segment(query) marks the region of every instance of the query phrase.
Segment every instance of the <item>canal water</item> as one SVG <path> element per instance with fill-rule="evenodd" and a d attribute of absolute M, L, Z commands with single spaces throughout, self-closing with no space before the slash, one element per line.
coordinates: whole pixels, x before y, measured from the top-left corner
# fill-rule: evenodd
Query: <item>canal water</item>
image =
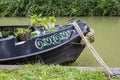
<path fill-rule="evenodd" d="M 95 30 L 95 42 L 91 44 L 93 45 L 93 46 L 99 54 L 103 59 L 108 66 L 113 67 L 120 67 L 120 17 L 77 17 L 76 20 L 81 20 L 86 22 L 90 27 L 91 28 Z M 100 66 L 95 59 L 92 54 L 87 47 L 85 49 L 79 57 L 75 63 L 74 63 L 70 65 L 81 66 Z M 12 17 L 8 18 L 0 18 L 0 25 L 16 25 L 29 24 L 30 19 L 29 18 L 17 17 Z M 70 18 L 68 17 L 57 17 L 57 22 L 55 23 L 59 25 L 62 24 L 67 24 Z"/>

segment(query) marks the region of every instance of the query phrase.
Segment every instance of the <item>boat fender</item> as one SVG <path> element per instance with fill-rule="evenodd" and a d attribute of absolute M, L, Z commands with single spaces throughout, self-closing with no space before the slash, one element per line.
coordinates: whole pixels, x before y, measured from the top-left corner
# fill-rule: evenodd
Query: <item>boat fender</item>
<path fill-rule="evenodd" d="M 91 43 L 93 43 L 95 39 L 95 33 L 93 29 L 90 29 L 90 33 L 89 31 L 85 36 L 87 40 Z M 80 42 L 80 44 L 85 46 L 86 45 L 83 40 L 83 38 Z"/>

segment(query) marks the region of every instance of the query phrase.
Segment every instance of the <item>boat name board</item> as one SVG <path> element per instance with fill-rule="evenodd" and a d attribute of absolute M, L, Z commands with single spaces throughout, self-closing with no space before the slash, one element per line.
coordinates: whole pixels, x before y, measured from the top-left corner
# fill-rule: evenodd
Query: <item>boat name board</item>
<path fill-rule="evenodd" d="M 77 31 L 73 30 L 65 30 L 67 31 L 63 31 L 58 33 L 54 33 L 53 35 L 45 37 L 46 38 L 37 38 L 35 41 L 35 45 L 37 49 L 43 49 L 45 47 L 54 45 L 59 44 L 63 41 L 69 39 L 72 33 Z"/>

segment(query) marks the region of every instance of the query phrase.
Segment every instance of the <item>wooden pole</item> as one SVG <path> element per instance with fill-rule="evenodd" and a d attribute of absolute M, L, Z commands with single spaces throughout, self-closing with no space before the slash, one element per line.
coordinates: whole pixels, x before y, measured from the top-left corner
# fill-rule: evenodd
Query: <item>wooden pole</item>
<path fill-rule="evenodd" d="M 109 75 L 114 75 L 108 66 L 99 55 L 92 45 L 90 43 L 83 34 L 82 31 L 78 25 L 74 20 L 72 23 L 74 26 L 76 30 L 80 36 L 83 40 L 84 42 L 88 47 L 93 55 L 97 61 L 105 70 Z"/>

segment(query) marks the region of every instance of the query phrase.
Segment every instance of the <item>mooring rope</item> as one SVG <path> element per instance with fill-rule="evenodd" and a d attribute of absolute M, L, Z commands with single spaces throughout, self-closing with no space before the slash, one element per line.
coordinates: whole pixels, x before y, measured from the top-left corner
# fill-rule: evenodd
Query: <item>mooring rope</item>
<path fill-rule="evenodd" d="M 83 40 L 84 42 L 88 47 L 92 53 L 95 58 L 98 62 L 105 70 L 109 75 L 114 75 L 110 69 L 107 65 L 106 63 L 105 65 L 105 63 L 101 57 L 99 56 L 97 52 L 86 38 L 83 34 L 82 31 L 76 22 L 73 20 L 72 23 L 74 26 L 76 30 L 80 36 Z"/>
<path fill-rule="evenodd" d="M 120 80 L 120 75 L 115 75 L 113 76 L 109 75 L 108 78 L 108 80 L 113 80 L 111 79 Z"/>
<path fill-rule="evenodd" d="M 95 33 L 93 29 L 90 29 L 90 33 L 89 31 L 85 36 L 87 40 L 91 43 L 94 42 L 95 37 Z M 85 46 L 86 44 L 85 45 L 84 40 L 83 38 L 80 42 L 80 44 Z"/>

